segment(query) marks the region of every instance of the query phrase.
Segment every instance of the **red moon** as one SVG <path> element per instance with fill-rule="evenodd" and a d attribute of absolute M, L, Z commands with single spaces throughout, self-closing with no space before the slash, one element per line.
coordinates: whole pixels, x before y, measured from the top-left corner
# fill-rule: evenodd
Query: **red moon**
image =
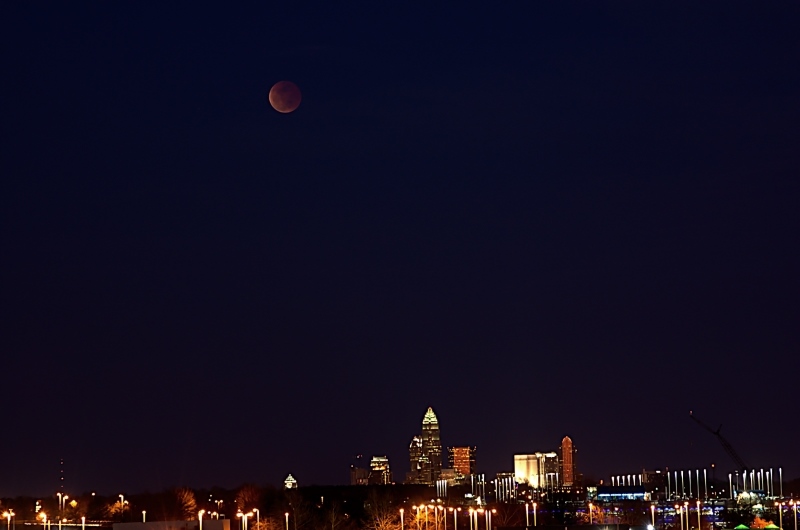
<path fill-rule="evenodd" d="M 281 113 L 289 113 L 297 109 L 301 101 L 301 93 L 298 87 L 293 83 L 289 81 L 280 81 L 271 88 L 269 95 L 269 101 L 272 107 L 277 111 Z"/>

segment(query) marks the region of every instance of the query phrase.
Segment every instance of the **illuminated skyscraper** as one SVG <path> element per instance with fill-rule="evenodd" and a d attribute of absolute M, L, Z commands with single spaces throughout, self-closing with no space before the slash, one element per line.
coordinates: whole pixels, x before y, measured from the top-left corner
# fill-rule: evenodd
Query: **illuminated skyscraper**
<path fill-rule="evenodd" d="M 421 435 L 423 447 L 423 455 L 427 457 L 427 462 L 422 462 L 428 466 L 423 466 L 423 475 L 426 479 L 426 483 L 433 484 L 440 478 L 442 467 L 442 450 L 438 420 L 431 407 L 429 407 L 423 418 Z"/>
<path fill-rule="evenodd" d="M 514 470 L 515 479 L 520 483 L 528 483 L 531 487 L 542 489 L 560 487 L 560 476 L 559 459 L 557 453 L 553 452 L 543 453 L 538 452 L 531 454 L 514 454 Z"/>
<path fill-rule="evenodd" d="M 409 448 L 409 452 L 411 468 L 406 482 L 433 485 L 440 478 L 442 469 L 442 451 L 438 420 L 433 410 L 429 407 L 423 418 L 421 434 L 413 438 Z"/>
<path fill-rule="evenodd" d="M 572 440 L 569 436 L 565 436 L 562 441 L 560 450 L 561 454 L 561 479 L 563 486 L 568 487 L 574 486 L 576 481 L 575 450 Z"/>
<path fill-rule="evenodd" d="M 459 475 L 467 477 L 476 473 L 476 447 L 464 446 L 466 447 L 448 447 L 448 455 L 450 467 Z"/>
<path fill-rule="evenodd" d="M 380 485 L 392 484 L 392 475 L 390 470 L 388 457 L 384 456 L 373 456 L 370 463 L 369 484 Z"/>

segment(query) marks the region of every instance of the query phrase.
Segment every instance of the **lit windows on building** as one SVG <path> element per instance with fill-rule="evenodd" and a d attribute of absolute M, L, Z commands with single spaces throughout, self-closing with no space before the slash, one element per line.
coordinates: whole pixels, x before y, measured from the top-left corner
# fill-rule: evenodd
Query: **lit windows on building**
<path fill-rule="evenodd" d="M 476 471 L 476 447 L 462 446 L 457 447 L 448 447 L 448 458 L 450 467 L 455 470 L 456 474 L 465 477 L 474 474 Z"/>

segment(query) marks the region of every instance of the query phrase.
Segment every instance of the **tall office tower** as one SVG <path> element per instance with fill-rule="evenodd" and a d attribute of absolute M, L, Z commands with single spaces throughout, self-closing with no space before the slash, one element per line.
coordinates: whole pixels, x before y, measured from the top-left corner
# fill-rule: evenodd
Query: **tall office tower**
<path fill-rule="evenodd" d="M 442 469 L 442 451 L 438 420 L 433 410 L 429 407 L 423 418 L 421 434 L 413 437 L 409 447 L 410 469 L 406 479 L 406 483 L 412 483 L 434 485 L 441 475 Z"/>
<path fill-rule="evenodd" d="M 392 483 L 392 477 L 389 465 L 388 457 L 384 456 L 373 456 L 370 463 L 369 484 L 383 485 Z"/>
<path fill-rule="evenodd" d="M 407 475 L 406 479 L 406 483 L 420 483 L 420 475 L 422 468 L 422 461 L 423 457 L 422 446 L 422 440 L 420 436 L 414 436 L 409 445 L 410 470 Z"/>
<path fill-rule="evenodd" d="M 448 458 L 450 466 L 457 474 L 465 477 L 476 473 L 476 447 L 464 446 L 466 447 L 448 447 Z"/>
<path fill-rule="evenodd" d="M 562 441 L 560 449 L 561 455 L 561 481 L 564 487 L 571 487 L 575 485 L 576 479 L 576 469 L 575 456 L 576 450 L 570 436 L 565 436 Z"/>
<path fill-rule="evenodd" d="M 438 420 L 431 407 L 429 407 L 423 418 L 421 435 L 423 456 L 422 465 L 422 478 L 425 484 L 435 484 L 440 477 L 442 468 L 442 450 Z"/>

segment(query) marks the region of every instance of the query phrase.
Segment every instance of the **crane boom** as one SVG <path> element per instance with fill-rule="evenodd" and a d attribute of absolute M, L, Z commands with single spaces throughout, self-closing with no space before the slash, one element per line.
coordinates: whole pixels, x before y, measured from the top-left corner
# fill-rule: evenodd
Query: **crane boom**
<path fill-rule="evenodd" d="M 739 469 L 751 469 L 743 460 L 728 441 L 724 437 L 720 432 L 722 425 L 721 425 L 715 430 L 710 427 L 693 415 L 693 411 L 690 411 L 690 417 L 701 426 L 715 436 L 731 459 L 735 462 Z"/>

